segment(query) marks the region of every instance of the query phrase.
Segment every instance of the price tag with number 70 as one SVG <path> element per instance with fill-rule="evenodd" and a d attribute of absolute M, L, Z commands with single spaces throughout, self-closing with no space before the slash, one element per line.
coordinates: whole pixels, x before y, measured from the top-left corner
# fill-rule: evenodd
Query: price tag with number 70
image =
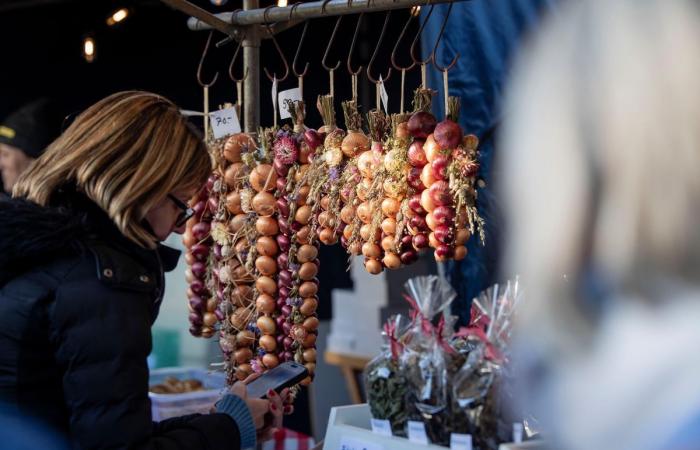
<path fill-rule="evenodd" d="M 215 140 L 232 134 L 241 133 L 241 128 L 235 107 L 231 107 L 216 111 L 210 113 L 210 119 Z"/>

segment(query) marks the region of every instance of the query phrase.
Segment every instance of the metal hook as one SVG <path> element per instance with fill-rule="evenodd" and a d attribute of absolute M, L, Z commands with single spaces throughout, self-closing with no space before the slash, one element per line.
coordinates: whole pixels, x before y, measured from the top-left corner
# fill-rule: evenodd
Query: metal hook
<path fill-rule="evenodd" d="M 410 53 L 411 57 L 415 64 L 424 65 L 428 63 L 432 59 L 432 54 L 428 56 L 428 58 L 424 60 L 417 59 L 415 56 L 415 47 L 418 41 L 418 39 L 421 35 L 426 25 L 432 14 L 435 5 L 431 5 L 430 9 L 423 24 L 420 26 L 419 30 L 414 39 L 410 48 Z"/>
<path fill-rule="evenodd" d="M 206 42 L 206 44 L 199 63 L 197 71 L 197 80 L 201 87 L 206 88 L 213 86 L 216 82 L 219 75 L 218 70 L 209 84 L 202 81 L 202 74 L 203 64 L 209 49 L 211 42 L 213 34 L 213 30 L 210 32 Z"/>
<path fill-rule="evenodd" d="M 299 56 L 300 52 L 307 30 L 309 24 L 308 19 L 304 25 L 304 26 L 300 40 L 293 60 L 292 67 L 291 67 L 294 74 L 297 78 L 304 77 L 307 73 L 309 68 L 309 64 L 310 63 L 306 62 L 303 72 L 299 73 L 296 68 L 297 61 Z"/>
<path fill-rule="evenodd" d="M 265 8 L 264 15 L 265 27 L 270 35 L 272 41 L 283 63 L 285 68 L 285 72 L 283 77 L 277 78 L 276 73 L 271 75 L 267 68 L 263 68 L 266 75 L 270 81 L 274 81 L 276 78 L 278 82 L 285 81 L 289 74 L 290 69 L 287 61 L 276 39 L 268 21 L 268 14 L 270 9 L 277 7 L 277 6 L 273 4 Z"/>
<path fill-rule="evenodd" d="M 438 46 L 444 34 L 445 28 L 451 12 L 453 5 L 452 1 L 449 4 L 448 10 L 442 25 L 437 39 L 431 55 L 432 60 L 434 65 L 439 71 L 444 72 L 448 71 L 455 66 L 457 62 L 460 57 L 460 53 L 458 52 L 450 63 L 450 64 L 445 67 L 440 66 L 437 61 L 437 53 Z"/>
<path fill-rule="evenodd" d="M 364 13 L 360 13 L 356 26 L 351 45 L 349 53 L 346 61 L 346 65 L 348 72 L 352 75 L 357 75 L 361 72 L 363 67 L 361 66 L 354 72 L 351 66 L 351 62 L 352 56 L 355 46 L 361 23 Z"/>
<path fill-rule="evenodd" d="M 366 70 L 368 79 L 374 83 L 378 85 L 380 82 L 371 75 L 371 68 L 378 53 L 379 48 L 383 40 L 389 21 L 391 15 L 391 11 L 387 11 L 382 29 L 376 46 L 371 58 L 369 62 Z M 383 82 L 385 82 L 389 80 L 392 74 L 392 68 L 390 67 L 386 76 L 387 77 L 381 77 Z"/>
<path fill-rule="evenodd" d="M 322 65 L 327 71 L 331 72 L 337 69 L 341 65 L 339 60 L 336 65 L 332 67 L 327 65 L 326 61 L 331 47 L 334 40 L 343 16 L 338 16 L 335 26 L 329 41 L 322 60 Z M 331 0 L 326 0 L 329 1 Z"/>
<path fill-rule="evenodd" d="M 230 79 L 235 82 L 241 82 L 246 79 L 248 75 L 249 70 L 246 66 L 243 77 L 239 79 L 234 76 L 233 72 L 233 68 L 236 60 L 242 47 L 242 40 L 246 38 L 244 34 L 241 38 L 235 51 L 231 61 L 229 65 L 228 72 Z"/>
<path fill-rule="evenodd" d="M 392 66 L 397 70 L 402 71 L 408 71 L 414 68 L 417 64 L 414 59 L 410 66 L 404 67 L 399 66 L 396 62 L 396 54 L 398 47 L 406 32 L 409 26 L 413 19 L 414 15 L 409 12 L 409 17 L 399 36 L 399 37 L 391 53 L 391 58 L 390 56 Z"/>
<path fill-rule="evenodd" d="M 288 21 L 290 22 L 292 21 L 292 17 L 294 13 L 296 8 L 302 4 L 302 3 L 300 0 L 299 2 L 295 2 L 295 3 L 291 5 L 290 14 L 289 12 Z"/>

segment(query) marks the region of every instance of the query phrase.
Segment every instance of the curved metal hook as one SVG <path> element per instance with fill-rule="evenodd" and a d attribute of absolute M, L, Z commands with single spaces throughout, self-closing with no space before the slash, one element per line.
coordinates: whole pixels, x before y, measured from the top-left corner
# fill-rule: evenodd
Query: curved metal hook
<path fill-rule="evenodd" d="M 355 71 L 353 71 L 351 64 L 352 55 L 354 50 L 361 23 L 364 13 L 360 13 L 356 26 L 351 45 L 349 53 L 346 61 L 346 65 L 348 72 L 352 75 L 357 75 L 361 72 L 363 67 L 361 66 Z"/>
<path fill-rule="evenodd" d="M 266 75 L 271 82 L 277 79 L 278 82 L 286 80 L 289 74 L 290 70 L 289 65 L 276 39 L 268 21 L 267 17 L 270 9 L 277 7 L 277 6 L 273 4 L 265 8 L 264 15 L 264 25 L 270 35 L 272 41 L 283 63 L 285 68 L 285 72 L 283 77 L 279 78 L 276 75 L 276 73 L 271 75 L 267 68 L 263 68 Z"/>
<path fill-rule="evenodd" d="M 431 57 L 433 64 L 439 71 L 444 72 L 448 71 L 454 67 L 460 57 L 460 53 L 458 52 L 450 63 L 450 64 L 445 67 L 440 66 L 437 61 L 437 53 L 438 46 L 444 34 L 445 28 L 451 12 L 453 5 L 451 1 L 449 4 L 448 10 L 440 30 L 439 34 L 432 52 Z"/>
<path fill-rule="evenodd" d="M 296 8 L 302 4 L 301 0 L 291 5 L 291 7 L 290 12 L 288 17 L 288 21 L 292 22 L 292 17 L 294 13 Z"/>
<path fill-rule="evenodd" d="M 294 74 L 297 78 L 304 77 L 307 73 L 309 68 L 309 64 L 310 63 L 306 62 L 303 72 L 299 73 L 296 68 L 297 61 L 299 56 L 300 52 L 307 30 L 309 23 L 310 22 L 306 21 L 302 33 L 291 67 Z"/>
<path fill-rule="evenodd" d="M 389 21 L 391 15 L 391 11 L 387 11 L 382 29 L 376 46 L 371 58 L 369 62 L 366 70 L 368 79 L 375 84 L 379 85 L 379 80 L 374 78 L 371 74 L 371 68 L 377 55 L 380 46 L 383 40 Z M 392 68 L 390 67 L 386 77 L 381 77 L 383 82 L 385 82 L 389 80 L 392 74 Z"/>
<path fill-rule="evenodd" d="M 213 86 L 218 79 L 219 72 L 217 71 L 212 80 L 208 83 L 202 82 L 202 74 L 203 64 L 209 49 L 211 42 L 213 34 L 213 30 L 210 32 L 206 42 L 206 44 L 199 63 L 197 71 L 197 80 L 201 87 L 206 88 Z"/>
<path fill-rule="evenodd" d="M 398 47 L 406 32 L 414 16 L 413 14 L 409 12 L 409 17 L 399 36 L 399 37 L 395 44 L 391 53 L 391 58 L 390 56 L 392 66 L 397 70 L 402 71 L 408 71 L 414 68 L 417 64 L 414 59 L 410 66 L 404 67 L 399 66 L 396 62 L 396 54 Z"/>
<path fill-rule="evenodd" d="M 332 67 L 327 65 L 326 61 L 331 47 L 334 40 L 343 16 L 338 16 L 335 26 L 324 54 L 322 61 L 322 65 L 326 70 L 330 72 L 336 70 L 340 65 L 340 61 L 337 62 L 335 66 Z M 331 0 L 326 0 L 329 1 Z"/>
<path fill-rule="evenodd" d="M 246 66 L 243 77 L 239 79 L 234 76 L 233 72 L 233 68 L 238 56 L 242 46 L 242 42 L 246 35 L 243 35 L 240 40 L 229 65 L 228 72 L 230 79 L 235 82 L 241 82 L 247 78 L 249 70 Z"/>
<path fill-rule="evenodd" d="M 418 41 L 418 39 L 421 35 L 426 25 L 432 14 L 435 5 L 431 5 L 430 10 L 429 10 L 425 20 L 420 27 L 418 32 L 414 38 L 411 45 L 410 49 L 410 53 L 411 57 L 415 64 L 426 65 L 432 58 L 432 54 L 429 55 L 427 59 L 423 60 L 417 59 L 415 56 L 415 47 Z"/>

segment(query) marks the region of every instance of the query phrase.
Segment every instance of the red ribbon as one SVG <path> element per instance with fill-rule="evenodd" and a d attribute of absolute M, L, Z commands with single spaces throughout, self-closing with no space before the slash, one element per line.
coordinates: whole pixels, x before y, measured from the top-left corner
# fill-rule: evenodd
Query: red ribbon
<path fill-rule="evenodd" d="M 493 344 L 488 338 L 484 330 L 478 327 L 471 327 L 462 327 L 455 333 L 454 337 L 465 337 L 474 336 L 485 344 L 486 348 L 485 357 L 489 360 L 500 363 L 500 362 L 504 361 L 504 355 Z"/>
<path fill-rule="evenodd" d="M 384 330 L 389 340 L 392 357 L 396 360 L 400 354 L 403 350 L 403 346 L 398 342 L 396 335 L 396 326 L 393 322 L 389 322 L 384 325 Z"/>

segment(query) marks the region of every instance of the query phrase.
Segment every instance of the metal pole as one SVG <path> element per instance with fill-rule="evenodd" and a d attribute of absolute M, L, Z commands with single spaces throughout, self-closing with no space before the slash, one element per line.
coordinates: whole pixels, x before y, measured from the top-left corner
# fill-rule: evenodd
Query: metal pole
<path fill-rule="evenodd" d="M 249 71 L 247 76 L 244 81 L 243 107 L 244 115 L 244 131 L 248 133 L 257 133 L 260 122 L 260 55 L 261 35 L 259 26 L 254 25 L 247 27 L 245 34 L 245 38 L 242 43 L 244 67 Z M 259 6 L 259 0 L 243 0 L 243 6 L 244 10 L 256 10 Z"/>
<path fill-rule="evenodd" d="M 300 20 L 324 17 L 355 14 L 363 12 L 374 12 L 408 8 L 414 6 L 420 6 L 432 4 L 448 3 L 452 1 L 466 1 L 464 0 L 355 0 L 349 4 L 348 0 L 330 0 L 322 11 L 324 1 L 309 2 L 296 5 L 292 12 L 292 6 L 270 8 L 267 14 L 267 21 L 271 23 L 278 22 L 286 22 L 290 20 Z M 247 26 L 265 23 L 265 9 L 252 9 L 244 8 L 245 10 L 234 13 L 230 12 L 215 15 L 215 17 L 234 26 Z M 192 30 L 207 30 L 212 29 L 210 25 L 192 16 L 188 21 L 188 27 Z"/>

